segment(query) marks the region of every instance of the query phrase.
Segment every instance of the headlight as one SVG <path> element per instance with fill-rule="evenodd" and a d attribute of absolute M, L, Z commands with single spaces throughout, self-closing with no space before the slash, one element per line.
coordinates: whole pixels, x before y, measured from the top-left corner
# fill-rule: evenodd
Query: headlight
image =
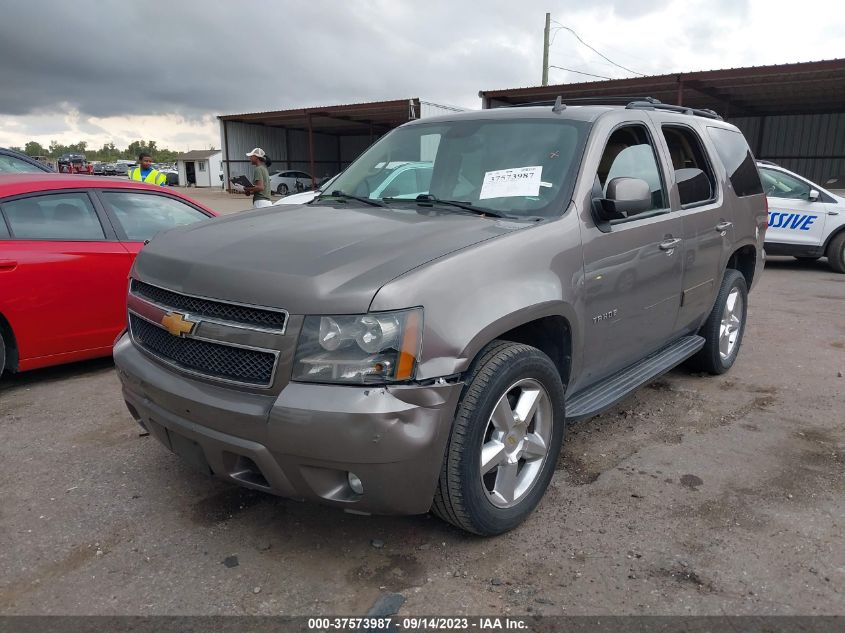
<path fill-rule="evenodd" d="M 374 384 L 405 381 L 413 378 L 421 346 L 423 312 L 420 307 L 401 311 L 373 313 L 351 316 L 306 316 L 299 339 L 292 377 L 295 381 L 356 384 Z"/>

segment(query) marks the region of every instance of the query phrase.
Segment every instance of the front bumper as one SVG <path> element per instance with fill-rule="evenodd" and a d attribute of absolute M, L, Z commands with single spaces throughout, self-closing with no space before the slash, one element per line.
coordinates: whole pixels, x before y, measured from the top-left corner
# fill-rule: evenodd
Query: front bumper
<path fill-rule="evenodd" d="M 278 396 L 214 385 L 183 375 L 150 359 L 124 335 L 114 347 L 114 358 L 123 387 L 124 400 L 135 419 L 168 448 L 207 473 L 238 484 L 286 497 L 314 500 L 356 511 L 383 514 L 419 514 L 430 508 L 462 384 L 456 383 L 426 386 L 356 387 L 288 383 Z M 347 482 L 350 471 L 362 481 L 364 494 L 356 494 Z"/>

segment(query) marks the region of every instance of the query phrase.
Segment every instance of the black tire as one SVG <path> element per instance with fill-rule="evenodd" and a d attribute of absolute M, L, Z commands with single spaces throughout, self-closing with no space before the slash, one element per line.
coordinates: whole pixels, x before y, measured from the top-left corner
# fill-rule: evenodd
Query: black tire
<path fill-rule="evenodd" d="M 698 333 L 705 338 L 705 345 L 699 352 L 688 361 L 688 366 L 692 369 L 717 375 L 727 372 L 734 363 L 738 355 L 745 329 L 748 301 L 748 293 L 747 284 L 743 275 L 739 271 L 732 269 L 727 269 L 724 275 L 720 289 L 713 308 L 707 320 Z M 723 357 L 719 347 L 722 334 L 722 321 L 726 311 L 728 298 L 735 289 L 742 300 L 742 309 L 735 341 L 728 355 Z"/>
<path fill-rule="evenodd" d="M 286 196 L 288 193 L 288 186 L 282 183 L 277 188 L 277 194 L 281 196 Z"/>
<path fill-rule="evenodd" d="M 842 231 L 829 243 L 827 251 L 827 256 L 829 264 L 834 271 L 840 273 L 845 273 L 845 231 Z"/>
<path fill-rule="evenodd" d="M 449 439 L 432 510 L 440 518 L 466 531 L 481 535 L 494 535 L 506 532 L 516 527 L 534 510 L 547 488 L 555 469 L 565 431 L 564 390 L 558 370 L 548 356 L 534 347 L 505 341 L 495 341 L 482 350 L 468 371 Z M 509 393 L 508 388 L 524 378 L 539 383 L 549 397 L 550 427 L 546 453 L 530 486 L 511 507 L 496 507 L 488 495 L 480 468 L 481 450 L 494 407 Z M 526 425 L 527 430 L 537 422 L 532 421 Z"/>

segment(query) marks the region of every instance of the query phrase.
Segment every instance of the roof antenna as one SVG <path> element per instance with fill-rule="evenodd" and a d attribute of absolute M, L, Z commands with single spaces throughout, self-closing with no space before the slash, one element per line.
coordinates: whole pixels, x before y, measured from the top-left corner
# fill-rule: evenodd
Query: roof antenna
<path fill-rule="evenodd" d="M 556 99 L 553 107 L 552 112 L 556 113 L 560 113 L 566 109 L 566 105 L 562 103 L 562 98 L 559 94 Z"/>

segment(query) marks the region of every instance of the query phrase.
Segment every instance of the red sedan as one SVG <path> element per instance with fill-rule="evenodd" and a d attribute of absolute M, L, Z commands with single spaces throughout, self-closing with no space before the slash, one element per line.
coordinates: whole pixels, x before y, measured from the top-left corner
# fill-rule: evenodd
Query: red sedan
<path fill-rule="evenodd" d="M 129 270 L 135 257 L 145 243 L 161 230 L 206 219 L 216 215 L 213 211 L 172 190 L 128 181 L 43 173 L 0 175 L 0 370 L 19 371 L 110 355 L 114 339 L 124 327 L 126 315 L 125 305 Z"/>

